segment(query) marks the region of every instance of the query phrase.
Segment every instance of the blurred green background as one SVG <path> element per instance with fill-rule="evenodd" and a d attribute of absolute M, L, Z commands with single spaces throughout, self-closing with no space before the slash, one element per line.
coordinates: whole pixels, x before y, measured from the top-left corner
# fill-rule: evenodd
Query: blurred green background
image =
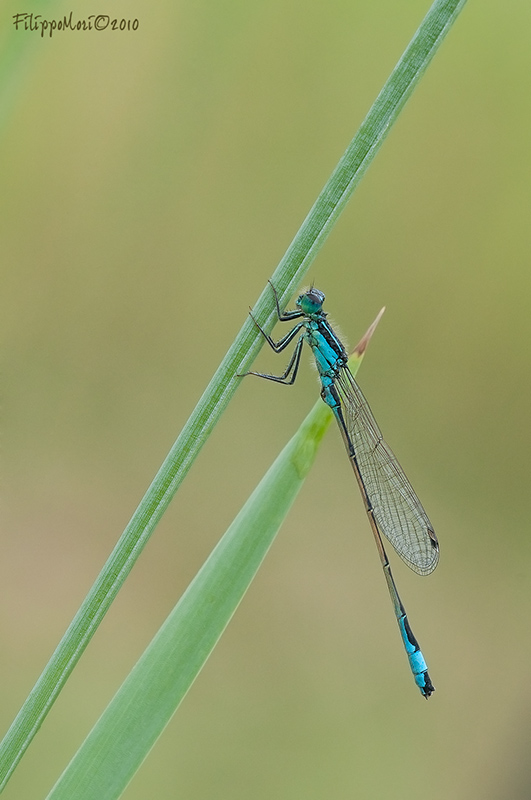
<path fill-rule="evenodd" d="M 371 534 L 338 431 L 331 428 L 313 471 L 252 588 L 206 667 L 124 797 L 216 799 L 369 798 L 481 800 L 529 798 L 531 729 L 529 536 L 530 352 L 531 5 L 523 0 L 470 0 L 309 273 L 350 345 L 354 345 L 383 304 L 388 308 L 358 376 L 378 420 L 426 506 L 441 540 L 441 564 L 432 577 L 422 580 L 392 559 L 398 584 L 438 692 L 425 704 L 409 674 Z M 106 12 L 141 21 L 137 33 L 57 33 L 51 40 L 11 29 L 11 15 L 24 10 L 61 18 L 68 4 L 7 1 L 1 15 L 3 67 L 1 171 L 3 396 L 3 513 L 0 573 L 2 732 L 7 728 L 68 624 L 229 344 L 429 6 L 427 0 L 308 3 L 292 0 L 105 3 L 103 8 L 82 0 L 72 10 L 80 17 Z M 4 793 L 7 800 L 43 797 L 224 530 L 317 396 L 318 384 L 307 354 L 297 385 L 289 390 L 249 378 L 237 394 Z M 263 351 L 257 365 L 280 372 L 285 361 Z"/>

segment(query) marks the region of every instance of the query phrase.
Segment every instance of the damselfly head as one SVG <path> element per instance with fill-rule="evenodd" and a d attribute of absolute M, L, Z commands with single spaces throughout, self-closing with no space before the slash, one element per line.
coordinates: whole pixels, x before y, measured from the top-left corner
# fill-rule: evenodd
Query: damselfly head
<path fill-rule="evenodd" d="M 301 294 L 298 298 L 296 304 L 304 314 L 311 316 L 313 314 L 317 314 L 321 312 L 325 297 L 324 293 L 312 286 L 309 290 Z"/>

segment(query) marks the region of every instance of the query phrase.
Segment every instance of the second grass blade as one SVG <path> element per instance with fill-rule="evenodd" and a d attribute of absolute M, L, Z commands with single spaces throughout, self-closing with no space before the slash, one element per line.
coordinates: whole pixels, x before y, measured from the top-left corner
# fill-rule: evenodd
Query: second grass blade
<path fill-rule="evenodd" d="M 167 724 L 208 658 L 248 588 L 291 506 L 314 460 L 319 444 L 333 416 L 331 410 L 319 399 L 298 430 L 280 454 L 228 529 L 117 693 L 48 796 L 46 800 L 115 800 L 119 798 Z M 379 319 L 380 314 L 349 361 L 350 370 L 354 375 L 359 368 L 365 349 Z"/>
<path fill-rule="evenodd" d="M 49 795 L 47 800 L 108 800 L 119 797 L 159 736 L 204 664 L 240 602 L 267 552 L 313 461 L 316 450 L 332 416 L 330 410 L 320 400 L 296 434 L 289 442 L 244 506 L 153 640 Z"/>

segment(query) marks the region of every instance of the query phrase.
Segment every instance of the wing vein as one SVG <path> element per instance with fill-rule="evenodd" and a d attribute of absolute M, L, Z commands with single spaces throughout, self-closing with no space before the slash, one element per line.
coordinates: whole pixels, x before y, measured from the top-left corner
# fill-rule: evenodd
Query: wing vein
<path fill-rule="evenodd" d="M 337 378 L 336 385 L 340 398 L 347 436 L 353 447 L 360 476 L 373 511 L 373 515 L 378 528 L 406 564 L 418 574 L 427 575 L 435 569 L 439 555 L 438 541 L 428 517 L 409 481 L 390 448 L 385 441 L 367 402 L 361 390 L 348 369 L 344 366 Z"/>

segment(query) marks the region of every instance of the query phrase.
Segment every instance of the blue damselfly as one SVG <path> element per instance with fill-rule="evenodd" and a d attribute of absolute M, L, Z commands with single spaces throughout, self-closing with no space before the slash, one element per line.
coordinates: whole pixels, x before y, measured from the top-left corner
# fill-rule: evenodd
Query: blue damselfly
<path fill-rule="evenodd" d="M 428 698 L 434 691 L 425 660 L 409 624 L 405 609 L 398 594 L 382 539 L 382 535 L 388 540 L 405 563 L 418 574 L 427 575 L 435 569 L 439 555 L 438 542 L 432 526 L 412 486 L 383 437 L 366 400 L 348 367 L 348 355 L 343 345 L 331 326 L 323 309 L 325 294 L 313 287 L 298 296 L 295 310 L 281 312 L 276 291 L 271 283 L 274 294 L 279 322 L 301 320 L 277 343 L 254 321 L 275 353 L 281 352 L 299 335 L 291 358 L 284 373 L 279 376 L 255 372 L 246 373 L 291 386 L 296 379 L 304 341 L 311 347 L 321 382 L 321 397 L 331 409 L 337 422 L 362 495 L 377 547 L 404 645 L 415 681 L 424 697 Z"/>

